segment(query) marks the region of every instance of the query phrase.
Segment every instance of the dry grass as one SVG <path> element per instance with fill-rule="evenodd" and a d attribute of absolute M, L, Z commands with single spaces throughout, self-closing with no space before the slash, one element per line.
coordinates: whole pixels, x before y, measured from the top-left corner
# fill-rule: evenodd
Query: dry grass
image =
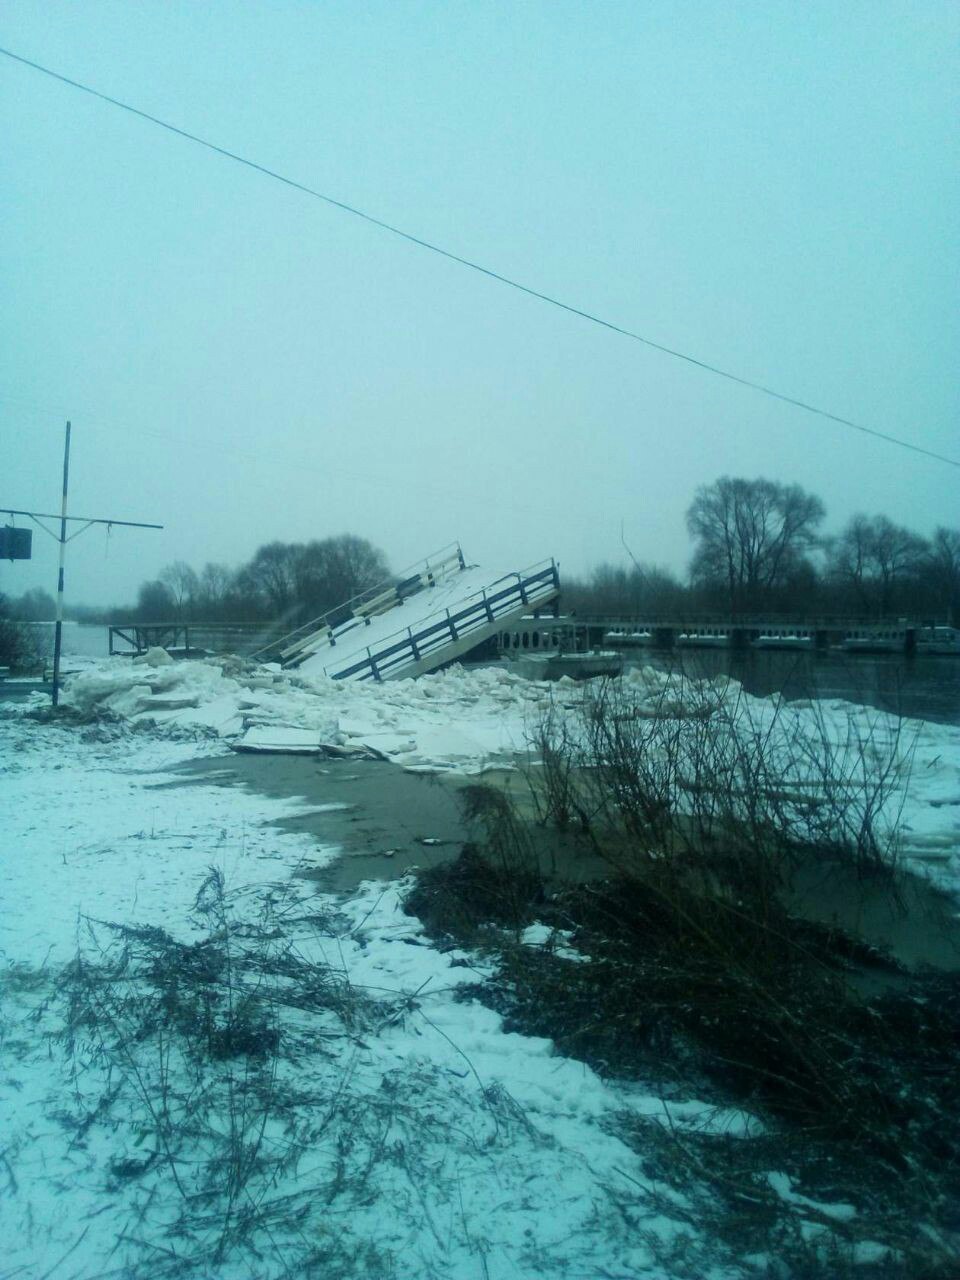
<path fill-rule="evenodd" d="M 696 1169 L 710 1201 L 695 1210 L 746 1250 L 751 1232 L 791 1276 L 947 1277 L 960 1266 L 960 1062 L 960 984 L 955 975 L 909 975 L 852 936 L 798 919 L 785 908 L 781 890 L 799 860 L 839 861 L 896 896 L 897 810 L 892 791 L 910 764 L 899 737 L 881 731 L 882 720 L 838 745 L 816 718 L 802 734 L 781 714 L 761 725 L 710 687 L 675 688 L 641 716 L 615 685 L 605 685 L 587 705 L 581 722 L 550 708 L 534 735 L 541 760 L 534 795 L 541 823 L 574 832 L 610 869 L 606 882 L 548 889 L 531 877 L 530 838 L 506 798 L 470 799 L 470 814 L 483 818 L 478 840 L 452 868 L 435 868 L 421 879 L 408 904 L 434 931 L 499 950 L 499 977 L 472 992 L 504 1013 L 508 1028 L 553 1038 L 561 1052 L 582 1058 L 601 1072 L 658 1080 L 667 1088 L 745 1107 L 765 1117 L 777 1137 L 764 1150 L 744 1142 L 745 1164 L 725 1167 L 715 1139 L 668 1136 L 678 1186 Z M 823 1200 L 840 1190 L 862 1209 L 852 1223 L 810 1225 L 814 1210 L 784 1204 L 765 1181 L 765 1173 L 789 1157 L 802 1185 L 817 1189 L 817 1171 L 833 1168 L 833 1187 L 819 1182 Z M 517 944 L 517 931 L 535 919 L 565 932 L 586 962 Z M 864 966 L 889 975 L 895 989 L 869 1000 L 858 994 L 857 976 Z M 870 1264 L 856 1250 L 870 1240 L 885 1247 Z M 651 1134 L 635 1134 L 641 1155 Z"/>
<path fill-rule="evenodd" d="M 287 938 L 281 903 L 271 902 L 255 922 L 235 919 L 220 872 L 213 869 L 202 885 L 194 907 L 207 932 L 196 941 L 184 944 L 158 928 L 84 921 L 75 960 L 59 978 L 58 995 L 66 1010 L 63 1042 L 72 1066 L 73 1100 L 59 1115 L 76 1145 L 97 1126 L 110 1125 L 116 1132 L 107 1176 L 115 1194 L 132 1181 L 145 1186 L 144 1206 L 164 1184 L 179 1206 L 151 1236 L 156 1253 L 150 1275 L 194 1275 L 233 1260 L 270 1274 L 286 1274 L 285 1252 L 276 1234 L 287 1240 L 304 1198 L 284 1193 L 329 1125 L 339 1124 L 348 1096 L 317 1099 L 287 1067 L 337 1048 L 373 1025 L 372 1007 L 338 973 L 304 960 Z M 306 1249 L 297 1249 L 299 1275 L 345 1276 L 369 1273 L 321 1232 Z"/>

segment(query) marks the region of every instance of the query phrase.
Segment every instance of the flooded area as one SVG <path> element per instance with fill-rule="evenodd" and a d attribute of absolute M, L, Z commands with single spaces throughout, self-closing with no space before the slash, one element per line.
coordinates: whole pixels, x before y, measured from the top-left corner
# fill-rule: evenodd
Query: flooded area
<path fill-rule="evenodd" d="M 485 771 L 480 778 L 444 771 L 434 774 L 410 772 L 388 761 L 291 755 L 250 755 L 236 752 L 227 759 L 201 759 L 179 767 L 174 787 L 196 783 L 243 787 L 265 796 L 305 799 L 304 812 L 277 820 L 279 829 L 311 836 L 320 846 L 337 847 L 341 854 L 328 865 L 304 867 L 299 873 L 326 892 L 351 892 L 366 880 L 394 880 L 412 870 L 450 861 L 477 832 L 464 815 L 461 790 L 482 781 L 507 793 L 529 826 L 544 877 L 552 881 L 577 882 L 606 875 L 609 868 L 578 839 L 537 827 L 529 770 L 504 768 Z M 753 695 L 856 703 L 940 724 L 960 725 L 960 662 L 953 658 L 762 652 L 641 650 L 626 654 L 627 665 L 650 666 L 698 678 L 729 674 Z M 913 875 L 903 874 L 896 903 L 884 886 L 873 888 L 835 865 L 802 866 L 795 874 L 789 897 L 791 907 L 809 919 L 842 927 L 896 956 L 906 967 L 927 966 L 952 970 L 960 967 L 960 940 L 956 904 Z M 106 650 L 107 628 L 74 624 L 64 628 L 67 655 L 99 656 Z"/>
<path fill-rule="evenodd" d="M 244 786 L 263 795 L 285 798 L 302 797 L 311 808 L 301 814 L 276 821 L 281 830 L 310 834 L 321 845 L 340 847 L 341 856 L 331 864 L 302 872 L 324 891 L 349 892 L 368 879 L 396 880 L 413 870 L 453 860 L 476 832 L 464 815 L 460 791 L 479 782 L 508 791 L 525 818 L 533 818 L 529 786 L 519 770 L 490 770 L 479 778 L 453 774 L 411 773 L 389 762 L 370 760 L 336 760 L 298 755 L 263 755 L 236 753 L 229 758 L 200 759 L 177 767 L 178 781 L 163 785 L 178 786 L 193 782 L 223 786 Z M 577 881 L 606 873 L 606 864 L 585 852 L 580 841 L 532 827 L 544 876 Z"/>
<path fill-rule="evenodd" d="M 893 880 L 859 878 L 854 870 L 836 864 L 810 861 L 794 870 L 785 899 L 791 911 L 808 920 L 838 928 L 891 955 L 907 971 L 928 968 L 952 972 L 960 971 L 960 914 L 955 900 L 933 888 L 919 876 L 901 870 Z"/>
<path fill-rule="evenodd" d="M 301 868 L 297 875 L 315 882 L 321 892 L 350 893 L 366 880 L 395 880 L 412 871 L 451 862 L 478 831 L 464 815 L 461 791 L 480 782 L 507 792 L 528 827 L 544 878 L 555 883 L 578 883 L 610 875 L 610 867 L 577 837 L 538 827 L 529 774 L 520 769 L 487 770 L 480 778 L 449 773 L 430 775 L 408 772 L 389 762 L 337 760 L 297 755 L 260 755 L 237 753 L 230 757 L 196 760 L 178 767 L 171 787 L 197 784 L 248 788 L 260 794 L 288 799 L 302 797 L 308 806 L 302 814 L 279 819 L 275 825 L 285 831 L 310 834 L 322 846 L 338 846 L 342 854 L 326 866 Z M 790 908 L 809 920 L 843 929 L 893 956 L 905 969 L 933 968 L 948 972 L 960 969 L 960 918 L 955 901 L 907 871 L 897 875 L 895 896 L 886 880 L 872 884 L 834 862 L 809 863 L 796 869 L 787 897 Z"/>

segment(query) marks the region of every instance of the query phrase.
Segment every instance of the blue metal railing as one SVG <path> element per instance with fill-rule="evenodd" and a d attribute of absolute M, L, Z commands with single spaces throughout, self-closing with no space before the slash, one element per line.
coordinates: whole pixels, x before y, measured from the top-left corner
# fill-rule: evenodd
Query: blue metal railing
<path fill-rule="evenodd" d="M 339 670 L 336 663 L 327 664 L 324 674 L 336 679 L 368 679 L 381 680 L 403 667 L 419 663 L 467 635 L 492 624 L 508 614 L 549 602 L 559 592 L 559 575 L 555 562 L 551 560 L 511 575 L 509 584 L 495 591 L 484 589 L 456 611 L 447 610 L 438 618 L 415 629 L 410 627 L 386 637 L 380 645 L 367 647 L 365 655 Z"/>
<path fill-rule="evenodd" d="M 456 561 L 457 572 L 465 568 L 465 562 L 459 542 L 453 542 L 403 570 L 399 576 L 386 579 L 266 645 L 249 656 L 256 657 L 277 653 L 285 662 L 294 662 L 308 656 L 310 643 L 321 637 L 330 637 L 330 644 L 335 643 L 335 637 L 351 624 L 361 623 L 369 617 L 371 606 L 383 601 L 383 607 L 374 609 L 373 613 L 384 612 L 391 607 L 401 604 L 404 598 L 422 586 L 431 584 L 435 575 L 440 579 Z"/>

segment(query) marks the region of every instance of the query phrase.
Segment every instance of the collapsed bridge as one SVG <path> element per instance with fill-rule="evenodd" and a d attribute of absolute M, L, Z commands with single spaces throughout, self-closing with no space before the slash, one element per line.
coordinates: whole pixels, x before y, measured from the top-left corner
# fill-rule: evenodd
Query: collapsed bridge
<path fill-rule="evenodd" d="M 507 574 L 467 564 L 459 544 L 452 544 L 396 578 L 376 586 L 272 643 L 260 656 L 272 656 L 286 667 L 336 679 L 381 681 L 421 675 L 463 657 L 517 619 L 555 605 L 560 589 L 558 567 L 552 558 Z"/>

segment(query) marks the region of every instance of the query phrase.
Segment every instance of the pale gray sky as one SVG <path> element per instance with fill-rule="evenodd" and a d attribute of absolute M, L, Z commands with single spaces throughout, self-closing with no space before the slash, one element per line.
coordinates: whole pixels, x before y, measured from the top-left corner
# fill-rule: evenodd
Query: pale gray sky
<path fill-rule="evenodd" d="M 397 568 L 457 537 L 473 560 L 508 567 L 554 554 L 573 573 L 621 555 L 620 522 L 636 555 L 683 569 L 689 552 L 682 516 L 695 487 L 725 473 L 796 481 L 823 497 L 834 528 L 856 510 L 880 511 L 923 532 L 960 521 L 957 472 L 738 388 L 511 291 L 0 57 L 3 336 L 0 345 L 0 503 L 51 511 L 58 507 L 63 419 L 73 420 L 72 507 L 77 513 L 164 522 L 164 533 L 89 531 L 69 549 L 68 597 L 98 603 L 131 599 L 139 582 L 173 559 L 241 563 L 260 543 L 358 532 L 384 548 Z M 958 6 L 952 3 L 452 3 L 74 3 L 10 0 L 0 10 L 0 44 L 564 300 L 738 373 L 952 457 L 960 454 L 958 419 Z M 55 545 L 38 532 L 33 563 L 0 566 L 0 591 L 55 585 Z"/>

